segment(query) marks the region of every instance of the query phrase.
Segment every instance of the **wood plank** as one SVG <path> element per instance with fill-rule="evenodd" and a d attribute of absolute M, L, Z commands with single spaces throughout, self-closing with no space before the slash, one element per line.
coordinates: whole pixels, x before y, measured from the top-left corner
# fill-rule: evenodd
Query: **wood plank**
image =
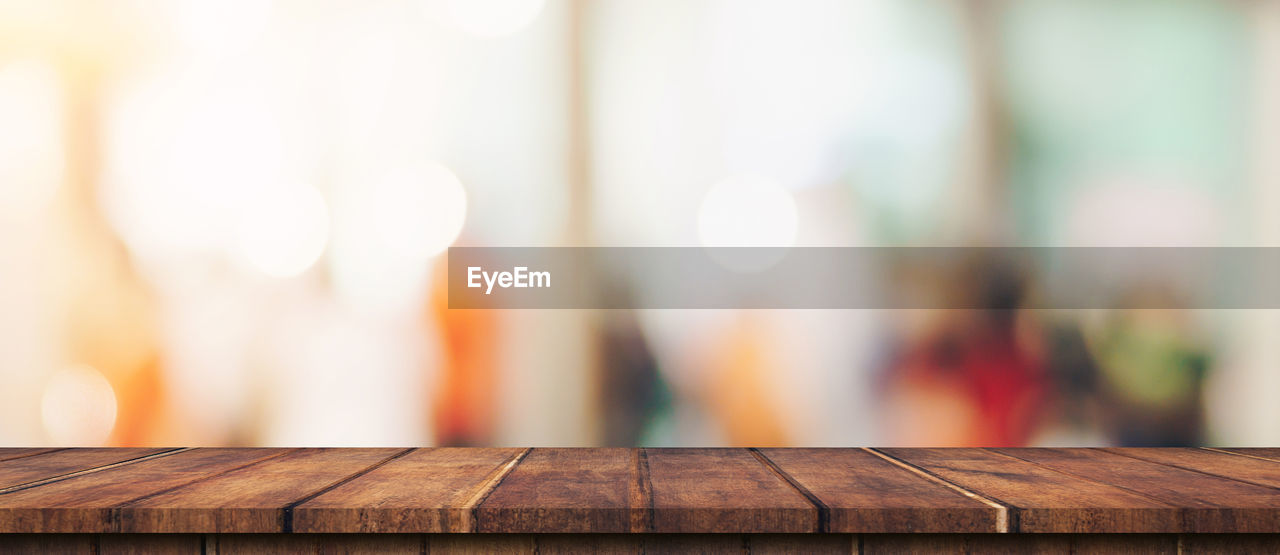
<path fill-rule="evenodd" d="M 1263 486 L 1280 488 L 1280 461 L 1273 461 L 1217 451 L 1201 449 L 1135 448 L 1109 448 L 1103 450 L 1109 452 L 1167 465 L 1205 473 Z"/>
<path fill-rule="evenodd" d="M 1280 533 L 1280 490 L 1241 482 L 1128 457 L 1095 449 L 1022 449 L 995 449 L 995 451 L 1085 479 L 1122 487 L 1127 490 L 1183 508 L 1183 532 L 1198 533 Z"/>
<path fill-rule="evenodd" d="M 642 496 L 633 498 L 631 485 L 641 478 L 638 457 L 639 450 L 621 448 L 583 449 L 533 449 L 521 462 L 475 510 L 478 531 L 509 533 L 615 533 L 648 531 L 649 499 Z M 633 529 L 633 515 L 640 524 L 639 529 Z"/>
<path fill-rule="evenodd" d="M 1230 553 L 1271 554 L 1280 553 L 1280 535 L 1270 534 L 1188 534 L 1182 536 L 1181 553 Z"/>
<path fill-rule="evenodd" d="M 252 533 L 289 531 L 288 512 L 295 505 L 410 451 L 406 449 L 301 449 L 248 467 L 130 502 L 117 509 L 120 532 L 173 533 L 209 533 L 224 532 Z"/>
<path fill-rule="evenodd" d="M 97 537 L 98 545 L 97 554 L 102 555 L 183 555 L 201 552 L 206 539 L 201 535 L 189 534 L 104 534 Z"/>
<path fill-rule="evenodd" d="M 861 554 L 940 553 L 1022 554 L 1026 553 L 1075 555 L 1100 554 L 1164 554 L 1173 555 L 1179 552 L 1179 536 L 1171 534 L 883 534 L 863 535 Z"/>
<path fill-rule="evenodd" d="M 88 470 L 170 451 L 174 449 L 142 448 L 137 449 L 123 448 L 74 448 L 49 452 L 0 462 L 0 491 L 17 487 L 27 484 L 51 479 L 69 474 Z"/>
<path fill-rule="evenodd" d="M 265 553 L 312 554 L 332 554 L 355 555 L 359 554 L 380 555 L 387 554 L 418 555 L 425 552 L 425 536 L 416 534 L 208 534 L 204 551 L 207 555 Z M 201 552 L 197 550 L 188 553 Z"/>
<path fill-rule="evenodd" d="M 293 532 L 351 533 L 414 533 L 465 532 L 473 529 L 470 501 L 489 480 L 496 480 L 500 471 L 526 450 L 515 448 L 437 448 L 418 450 L 390 462 L 293 508 Z"/>
<path fill-rule="evenodd" d="M 1229 452 L 1248 456 L 1267 459 L 1275 461 L 1280 461 L 1280 448 L 1212 448 L 1215 450 Z"/>
<path fill-rule="evenodd" d="M 673 533 L 779 533 L 816 532 L 818 528 L 818 508 L 803 495 L 745 449 L 646 449 L 653 499 L 655 531 Z"/>
<path fill-rule="evenodd" d="M 1174 533 L 1182 531 L 1182 514 L 1179 508 L 1116 487 L 1077 478 L 1027 462 L 981 449 L 966 448 L 946 449 L 891 449 L 877 450 L 921 469 L 959 486 L 1009 507 L 1010 531 L 1049 533 Z"/>
<path fill-rule="evenodd" d="M 764 534 L 746 536 L 746 543 L 749 553 L 762 555 L 803 553 L 808 554 L 841 554 L 845 555 L 857 553 L 857 540 L 858 536 L 850 534 Z"/>
<path fill-rule="evenodd" d="M 97 537 L 91 534 L 0 534 L 0 553 L 6 554 L 48 554 L 71 555 L 99 555 Z"/>
<path fill-rule="evenodd" d="M 287 453 L 285 449 L 196 449 L 78 476 L 30 488 L 0 494 L 0 533 L 98 533 L 118 531 L 118 520 L 112 516 L 112 509 L 127 502 L 152 493 L 184 485 Z"/>
<path fill-rule="evenodd" d="M 828 521 L 824 531 L 862 533 L 936 532 L 997 532 L 1004 509 L 966 495 L 860 449 L 761 449 L 760 453 L 817 498 L 827 509 Z"/>
<path fill-rule="evenodd" d="M 427 536 L 424 554 L 439 554 L 510 555 L 538 554 L 535 536 L 520 534 L 434 534 Z"/>
<path fill-rule="evenodd" d="M 59 450 L 61 448 L 0 448 L 0 462 L 13 459 L 33 456 Z"/>

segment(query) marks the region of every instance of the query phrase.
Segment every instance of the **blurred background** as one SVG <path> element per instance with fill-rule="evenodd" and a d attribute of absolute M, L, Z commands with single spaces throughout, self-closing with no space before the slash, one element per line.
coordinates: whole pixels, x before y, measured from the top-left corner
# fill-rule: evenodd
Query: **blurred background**
<path fill-rule="evenodd" d="M 1027 310 L 1027 277 L 995 270 L 945 284 L 920 276 L 921 295 L 980 299 L 990 310 L 447 310 L 443 266 L 447 246 L 948 246 L 1280 246 L 1280 2 L 1240 0 L 778 0 L 0 1 L 0 445 L 812 445 L 1280 445 L 1280 312 L 1269 310 Z M 1132 295 L 1171 295 L 1160 283 L 1139 283 Z"/>

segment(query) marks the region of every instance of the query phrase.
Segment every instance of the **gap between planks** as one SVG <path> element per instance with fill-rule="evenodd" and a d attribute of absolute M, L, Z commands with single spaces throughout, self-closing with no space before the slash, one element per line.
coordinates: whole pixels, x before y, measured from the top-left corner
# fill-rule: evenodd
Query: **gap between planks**
<path fill-rule="evenodd" d="M 1027 459 L 993 449 L 987 448 L 982 449 L 989 453 L 1034 465 L 1040 468 L 1079 480 L 1122 490 L 1128 493 L 1136 495 L 1165 506 L 1172 506 L 1169 502 L 1141 491 L 1117 484 L 1109 483 L 1101 480 L 1078 474 L 1057 468 L 1035 461 Z"/>
<path fill-rule="evenodd" d="M 761 463 L 778 477 L 788 484 L 805 498 L 816 508 L 818 516 L 817 525 L 817 533 L 827 533 L 830 528 L 830 508 L 817 496 L 806 487 L 784 470 L 757 448 L 748 448 L 749 452 Z"/>
<path fill-rule="evenodd" d="M 532 448 L 525 448 L 518 453 L 514 455 L 506 462 L 491 472 L 480 484 L 472 495 L 467 500 L 461 508 L 464 518 L 460 525 L 460 529 L 456 532 L 465 533 L 471 533 L 478 530 L 476 510 L 492 493 L 501 483 L 532 450 Z"/>
<path fill-rule="evenodd" d="M 645 448 L 632 448 L 632 474 L 633 478 L 628 493 L 628 504 L 630 508 L 630 529 L 631 533 L 653 532 L 655 519 L 652 486 L 648 462 L 648 454 Z"/>
<path fill-rule="evenodd" d="M 67 450 L 70 448 L 32 448 L 28 451 L 16 455 L 5 457 L 0 457 L 0 462 L 3 462 L 52 453 Z"/>
<path fill-rule="evenodd" d="M 151 454 L 79 470 L 19 484 L 0 489 L 0 495 L 44 485 L 84 475 L 171 455 L 192 450 L 192 448 L 176 448 Z M 63 450 L 59 449 L 52 451 L 37 453 L 37 455 L 47 454 Z"/>
<path fill-rule="evenodd" d="M 299 505 L 315 498 L 391 462 L 407 455 L 417 448 L 407 448 L 399 452 L 367 467 L 352 474 L 335 481 L 313 492 L 285 505 L 282 509 L 282 532 L 287 533 L 293 533 L 293 510 Z"/>
<path fill-rule="evenodd" d="M 862 447 L 861 449 L 897 466 L 933 482 L 938 483 L 972 499 L 976 500 L 996 509 L 996 533 L 1005 533 L 1016 532 L 1018 528 L 1017 517 L 1017 508 L 1011 504 L 998 501 L 990 497 L 971 491 L 935 474 L 923 468 L 873 448 Z"/>
<path fill-rule="evenodd" d="M 1198 449 L 1215 452 L 1261 460 L 1272 462 L 1280 462 L 1280 458 L 1273 458 L 1245 453 L 1235 451 L 1228 449 L 1209 447 L 1201 447 Z"/>
<path fill-rule="evenodd" d="M 200 476 L 190 481 L 133 498 L 112 507 L 110 519 L 113 533 L 119 533 L 121 526 L 121 509 L 129 505 L 204 481 L 231 473 L 270 460 L 282 457 L 288 454 L 300 451 L 300 447 L 290 449 L 282 449 L 281 452 L 228 469 L 214 473 Z M 185 448 L 190 451 L 196 448 Z"/>
<path fill-rule="evenodd" d="M 1280 487 L 1222 474 L 1220 474 L 1169 462 L 1150 459 L 1136 455 L 1115 450 L 1111 448 L 1097 448 L 1101 451 L 1145 462 L 1196 473 L 1216 478 L 1224 479 L 1250 485 L 1276 490 L 1280 490 Z M 1262 459 L 1271 462 L 1276 462 L 1266 458 Z"/>

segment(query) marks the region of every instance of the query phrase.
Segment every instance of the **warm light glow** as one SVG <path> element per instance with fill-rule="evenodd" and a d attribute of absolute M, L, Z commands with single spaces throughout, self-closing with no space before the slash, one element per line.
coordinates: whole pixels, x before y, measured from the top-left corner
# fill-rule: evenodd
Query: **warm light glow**
<path fill-rule="evenodd" d="M 90 446 L 104 444 L 114 426 L 117 413 L 117 403 L 113 387 L 100 372 L 89 366 L 77 365 L 54 374 L 45 387 L 41 402 L 43 423 L 50 440 L 59 445 L 74 446 Z"/>
<path fill-rule="evenodd" d="M 537 17 L 543 8 L 545 0 L 445 0 L 445 9 L 451 22 L 462 30 L 479 37 L 492 38 L 511 34 L 531 24 Z"/>
<path fill-rule="evenodd" d="M 22 60 L 0 65 L 0 129 L 4 130 L 0 135 L 0 212 L 10 209 L 17 211 L 29 210 L 47 201 L 60 184 L 63 169 L 61 93 L 55 68 L 46 63 L 33 60 Z"/>
<path fill-rule="evenodd" d="M 173 16 L 176 35 L 190 48 L 202 54 L 218 56 L 236 53 L 248 47 L 266 31 L 272 10 L 272 2 L 268 0 L 183 0 L 173 5 Z"/>
<path fill-rule="evenodd" d="M 368 185 L 362 183 L 346 189 L 335 204 L 335 228 L 332 253 L 335 284 L 340 295 L 352 305 L 380 310 L 412 307 L 424 291 L 431 258 L 439 254 L 457 239 L 463 226 L 467 210 L 467 196 L 460 181 L 449 169 L 439 163 L 429 162 L 393 170 L 387 176 Z"/>
<path fill-rule="evenodd" d="M 237 228 L 243 208 L 255 202 L 261 192 L 288 182 L 280 123 L 263 90 L 250 84 L 211 87 L 202 79 L 175 76 L 156 79 L 126 91 L 108 124 L 108 176 L 101 195 L 108 217 L 131 249 L 146 259 L 175 253 L 214 252 L 237 248 Z"/>
<path fill-rule="evenodd" d="M 429 258 L 445 250 L 460 234 L 466 216 L 467 198 L 459 179 L 445 166 L 432 162 L 419 167 L 392 172 L 375 191 L 373 217 L 381 246 L 392 249 L 405 258 Z"/>
<path fill-rule="evenodd" d="M 793 245 L 797 232 L 797 209 L 794 200 L 788 191 L 773 181 L 750 175 L 740 175 L 727 178 L 713 185 L 702 201 L 698 217 L 698 231 L 701 244 L 710 247 L 787 247 Z"/>
<path fill-rule="evenodd" d="M 329 216 L 325 200 L 318 191 L 308 186 L 297 185 L 281 187 L 269 187 L 258 197 L 252 200 L 245 209 L 238 228 L 238 251 L 243 260 L 267 276 L 281 278 L 297 275 L 312 266 L 324 251 L 329 232 Z"/>
<path fill-rule="evenodd" d="M 698 216 L 698 234 L 702 245 L 708 247 L 789 247 L 793 245 L 797 234 L 798 219 L 795 201 L 788 191 L 773 181 L 751 175 L 737 175 L 725 179 L 712 186 L 702 201 Z M 712 258 L 728 269 L 741 272 L 751 272 L 765 269 L 777 263 L 783 256 L 782 250 L 764 251 L 754 249 L 739 251 L 712 250 Z"/>

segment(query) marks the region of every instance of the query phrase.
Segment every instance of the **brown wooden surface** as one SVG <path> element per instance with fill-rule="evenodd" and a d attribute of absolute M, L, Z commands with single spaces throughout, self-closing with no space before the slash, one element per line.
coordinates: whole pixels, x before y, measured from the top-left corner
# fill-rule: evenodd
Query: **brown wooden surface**
<path fill-rule="evenodd" d="M 1182 531 L 1182 509 L 1112 485 L 1084 480 L 1035 464 L 983 449 L 883 449 L 884 453 L 965 489 L 982 495 L 1009 508 L 1010 531 L 1075 533 L 1088 532 L 1137 532 L 1150 533 Z"/>
<path fill-rule="evenodd" d="M 1230 478 L 1193 471 L 1098 450 L 1074 449 L 1000 449 L 999 452 L 1086 480 L 1118 485 L 1126 490 L 1182 509 L 1182 522 L 1178 531 L 1197 533 L 1241 532 L 1246 533 L 1280 533 L 1280 489 L 1245 483 Z M 1268 461 L 1259 461 L 1262 466 Z"/>
<path fill-rule="evenodd" d="M 514 463 L 525 449 L 485 449 L 442 448 L 438 449 L 418 449 L 293 508 L 292 530 L 296 532 L 378 533 L 437 532 L 465 532 L 475 530 L 471 512 L 483 489 L 497 482 L 506 466 Z"/>
<path fill-rule="evenodd" d="M 617 532 L 649 532 L 646 520 L 651 500 L 642 496 L 632 499 L 630 486 L 638 477 L 638 462 L 633 456 L 637 450 L 619 448 L 600 449 L 533 449 L 521 462 L 480 505 L 475 514 L 479 532 L 533 532 L 540 533 Z M 637 529 L 632 528 L 632 511 L 640 512 Z"/>
<path fill-rule="evenodd" d="M 974 498 L 887 461 L 868 451 L 847 449 L 765 449 L 760 452 L 820 502 L 825 511 L 824 530 L 832 532 L 998 532 L 1001 508 L 997 505 Z"/>
<path fill-rule="evenodd" d="M 1251 457 L 1267 459 L 1275 461 L 1280 461 L 1280 448 L 1231 448 L 1229 449 L 1215 449 L 1213 450 L 1240 454 Z"/>
<path fill-rule="evenodd" d="M 526 550 L 529 536 L 548 539 L 537 548 L 546 553 L 584 540 L 628 552 L 687 541 L 681 534 L 723 533 L 708 550 L 741 550 L 742 534 L 784 534 L 782 544 L 803 550 L 801 535 L 815 532 L 868 534 L 861 547 L 894 551 L 926 540 L 883 534 L 902 532 L 969 534 L 976 546 L 1004 533 L 1106 534 L 1111 533 L 1280 533 L 1280 452 L 1263 449 L 460 449 L 6 449 L 0 450 L 0 533 L 179 533 L 210 534 L 233 544 L 244 538 L 233 534 L 267 532 L 312 539 L 331 533 L 389 535 L 369 545 L 398 546 L 408 537 L 394 534 L 446 533 L 404 544 L 450 546 L 459 533 L 505 533 L 488 537 L 517 551 Z M 1032 547 L 1084 549 L 1089 543 L 1045 537 Z M 560 540 L 580 533 L 652 535 L 654 544 L 613 536 Z M 759 550 L 767 536 L 750 536 Z"/>
<path fill-rule="evenodd" d="M 27 484 L 48 480 L 80 472 L 84 472 L 172 450 L 173 449 L 134 449 L 88 448 L 86 449 L 70 449 L 40 453 L 33 456 L 14 458 L 0 462 L 0 491 L 21 487 Z"/>
<path fill-rule="evenodd" d="M 319 494 L 396 457 L 407 453 L 406 449 L 300 449 L 250 466 L 126 503 L 117 509 L 121 532 L 285 532 L 287 511 L 300 501 Z"/>
<path fill-rule="evenodd" d="M 331 554 L 378 554 L 493 553 L 542 555 L 574 553 L 639 554 L 646 553 L 763 554 L 996 553 L 1038 553 L 1072 555 L 1125 553 L 1144 554 L 1254 553 L 1269 554 L 1280 552 L 1280 536 L 1248 534 L 806 534 L 358 534 L 295 534 L 0 534 L 0 553 L 36 553 L 100 555 L 144 554 L 155 555 L 203 553 L 209 555 L 245 553 Z"/>
<path fill-rule="evenodd" d="M 41 485 L 0 494 L 0 532 L 33 533 L 95 533 L 120 531 L 118 515 L 113 514 L 115 509 L 127 503 L 153 494 L 211 478 L 235 469 L 291 452 L 277 449 L 199 449 L 175 453 Z"/>
<path fill-rule="evenodd" d="M 4 461 L 12 459 L 28 457 L 59 450 L 56 448 L 0 448 L 0 461 Z"/>
<path fill-rule="evenodd" d="M 646 449 L 654 509 L 653 525 L 655 531 L 674 533 L 680 532 L 787 533 L 818 531 L 818 509 L 807 498 L 746 449 Z"/>
<path fill-rule="evenodd" d="M 1272 488 L 1280 487 L 1280 464 L 1259 464 L 1257 460 L 1245 456 L 1225 452 L 1197 449 L 1124 448 L 1107 449 L 1107 451 L 1126 456 L 1212 475 L 1229 477 L 1236 480 Z"/>

